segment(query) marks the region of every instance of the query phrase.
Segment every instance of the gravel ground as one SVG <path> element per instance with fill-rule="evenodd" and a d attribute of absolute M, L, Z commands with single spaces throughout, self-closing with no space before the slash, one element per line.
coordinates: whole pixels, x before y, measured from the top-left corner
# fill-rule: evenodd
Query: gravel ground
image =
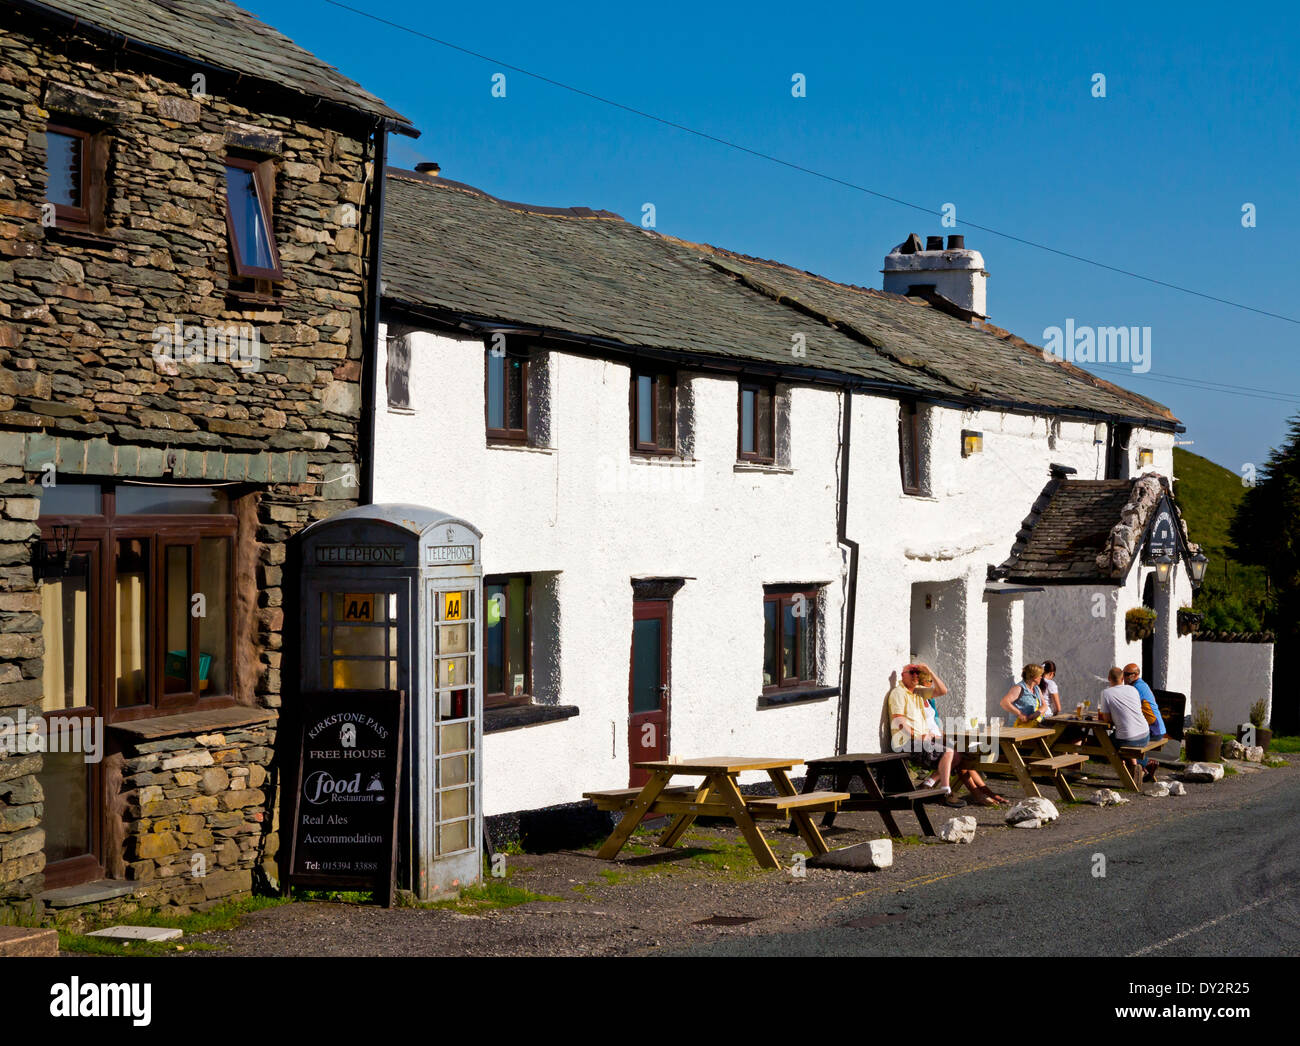
<path fill-rule="evenodd" d="M 642 853 L 623 852 L 615 863 L 595 859 L 593 849 L 507 857 L 510 884 L 559 899 L 473 913 L 303 901 L 250 914 L 236 929 L 203 935 L 202 940 L 220 946 L 219 951 L 177 953 L 181 957 L 244 955 L 271 956 L 518 956 L 651 954 L 660 949 L 673 951 L 730 935 L 761 935 L 817 929 L 872 894 L 897 894 L 938 880 L 1056 855 L 1209 809 L 1244 808 L 1296 773 L 1300 757 L 1292 756 L 1290 766 L 1271 770 L 1234 762 L 1238 772 L 1213 785 L 1189 784 L 1187 796 L 1158 798 L 1128 794 L 1132 802 L 1116 807 L 1059 804 L 1062 818 L 1038 830 L 1008 829 L 996 809 L 973 807 L 950 811 L 934 807 L 936 828 L 950 815 L 974 815 L 979 825 L 973 844 L 956 845 L 915 837 L 894 844 L 894 867 L 875 873 L 808 868 L 803 878 L 786 871 L 759 871 L 735 827 L 692 827 L 678 850 L 655 850 L 652 836 L 634 836 Z M 845 813 L 825 836 L 833 848 L 886 836 L 879 816 L 871 813 Z M 785 868 L 794 866 L 803 841 L 770 822 L 760 825 Z M 715 916 L 753 919 L 740 925 L 696 925 Z M 1013 781 L 995 780 L 992 786 L 1010 799 L 1020 795 Z M 898 815 L 903 831 L 918 831 L 910 814 Z M 1095 789 L 1083 783 L 1074 785 L 1077 798 L 1086 799 Z"/>

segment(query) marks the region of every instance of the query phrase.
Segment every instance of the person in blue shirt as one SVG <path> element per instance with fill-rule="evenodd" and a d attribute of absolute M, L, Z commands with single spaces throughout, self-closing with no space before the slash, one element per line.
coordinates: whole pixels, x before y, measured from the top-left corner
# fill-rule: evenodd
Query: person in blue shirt
<path fill-rule="evenodd" d="M 1141 695 L 1143 715 L 1149 725 L 1151 741 L 1165 740 L 1167 734 L 1166 727 L 1156 700 L 1150 686 L 1141 677 L 1141 669 L 1136 663 L 1129 663 L 1123 670 L 1124 682 L 1134 687 Z M 1149 756 L 1143 764 L 1143 782 L 1154 782 L 1159 763 L 1155 756 Z"/>

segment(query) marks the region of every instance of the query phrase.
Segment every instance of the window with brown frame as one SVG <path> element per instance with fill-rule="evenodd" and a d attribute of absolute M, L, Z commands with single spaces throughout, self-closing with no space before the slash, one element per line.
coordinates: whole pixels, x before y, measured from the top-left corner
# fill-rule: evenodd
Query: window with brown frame
<path fill-rule="evenodd" d="M 772 465 L 775 461 L 775 431 L 774 388 L 769 384 L 741 382 L 739 386 L 738 431 L 738 460 Z"/>
<path fill-rule="evenodd" d="M 63 691 L 71 686 L 78 702 L 113 722 L 233 703 L 234 561 L 236 522 L 225 494 L 218 487 L 107 485 L 60 483 L 43 491 L 40 517 L 41 545 L 35 566 L 44 600 L 64 612 L 44 614 L 43 633 L 51 673 L 46 679 L 46 703 L 61 704 Z M 69 590 L 68 579 L 85 578 Z M 61 538 L 67 554 L 56 552 Z"/>
<path fill-rule="evenodd" d="M 919 495 L 924 493 L 924 480 L 922 469 L 920 418 L 918 406 L 915 401 L 903 400 L 900 405 L 899 440 L 900 466 L 901 480 L 903 492 L 908 494 Z"/>
<path fill-rule="evenodd" d="M 671 455 L 676 453 L 676 382 L 673 373 L 634 371 L 632 375 L 631 390 L 631 447 L 636 454 Z"/>
<path fill-rule="evenodd" d="M 230 265 L 232 276 L 245 284 L 231 287 L 235 290 L 269 292 L 269 284 L 282 281 L 284 277 L 274 237 L 273 205 L 274 167 L 270 160 L 258 160 L 237 156 L 227 156 L 225 160 L 225 177 L 227 204 L 226 217 L 230 251 Z"/>
<path fill-rule="evenodd" d="M 500 351 L 489 347 L 486 353 L 485 410 L 487 439 L 491 441 L 522 443 L 527 442 L 528 408 L 528 375 L 529 361 L 527 355 Z"/>
<path fill-rule="evenodd" d="M 106 172 L 108 149 L 107 133 L 102 129 L 50 121 L 46 128 L 47 202 L 53 206 L 56 228 L 77 232 L 102 233 L 105 227 Z"/>
<path fill-rule="evenodd" d="M 798 686 L 814 686 L 818 684 L 817 649 L 819 623 L 818 610 L 819 589 L 793 586 L 767 586 L 764 591 L 764 649 L 763 680 L 764 690 L 770 690 Z"/>
<path fill-rule="evenodd" d="M 484 708 L 502 707 L 529 703 L 532 699 L 531 654 L 532 637 L 531 622 L 532 585 L 531 575 L 491 575 L 484 580 L 484 685 L 485 691 Z"/>

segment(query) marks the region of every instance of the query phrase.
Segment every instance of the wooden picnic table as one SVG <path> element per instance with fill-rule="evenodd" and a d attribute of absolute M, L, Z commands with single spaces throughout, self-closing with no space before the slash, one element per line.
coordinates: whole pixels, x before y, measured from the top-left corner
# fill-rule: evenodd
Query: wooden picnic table
<path fill-rule="evenodd" d="M 1051 751 L 1049 740 L 1057 734 L 1052 727 L 1022 727 L 1000 726 L 997 734 L 1000 752 L 1000 759 L 968 760 L 964 765 L 969 769 L 982 773 L 993 772 L 1009 773 L 1015 776 L 1028 797 L 1042 797 L 1032 777 L 1047 777 L 1052 780 L 1063 800 L 1072 802 L 1075 797 L 1064 775 L 1066 770 L 1086 762 L 1086 757 L 1072 749 L 1069 753 L 1056 755 Z M 1030 758 L 1027 763 L 1021 748 L 1025 749 Z"/>
<path fill-rule="evenodd" d="M 1121 787 L 1129 791 L 1140 792 L 1140 787 L 1134 780 L 1112 738 L 1113 726 L 1100 720 L 1095 714 L 1079 716 L 1066 714 L 1045 718 L 1044 723 L 1052 728 L 1053 734 L 1049 744 L 1053 752 L 1074 753 L 1105 758 L 1117 775 Z M 1074 743 L 1079 738 L 1084 739 L 1082 744 Z"/>
<path fill-rule="evenodd" d="M 849 798 L 848 793 L 820 792 L 798 794 L 787 772 L 803 760 L 793 758 L 708 757 L 676 761 L 652 761 L 633 764 L 636 768 L 650 771 L 650 779 L 639 789 L 634 788 L 584 792 L 600 809 L 626 812 L 596 856 L 605 859 L 614 859 L 646 815 L 669 814 L 674 818 L 657 843 L 660 847 L 672 847 L 698 816 L 730 817 L 737 825 L 761 867 L 773 869 L 781 866 L 757 826 L 756 818 L 792 819 L 815 856 L 827 853 L 829 849 L 809 814 L 830 811 Z M 742 796 L 736 778 L 745 771 L 766 771 L 778 794 L 773 797 Z M 703 777 L 698 785 L 668 787 L 673 776 Z"/>
<path fill-rule="evenodd" d="M 821 777 L 832 777 L 834 790 L 841 793 L 848 792 L 852 779 L 857 776 L 862 782 L 863 790 L 850 793 L 850 798 L 839 804 L 839 811 L 867 810 L 879 813 L 888 832 L 895 838 L 902 838 L 902 833 L 893 815 L 894 811 L 909 810 L 914 814 L 925 836 L 932 836 L 936 834 L 924 808 L 925 804 L 941 801 L 946 793 L 940 787 L 918 788 L 906 764 L 911 755 L 905 752 L 851 754 L 808 760 L 803 789 L 805 793 L 815 792 Z M 827 811 L 822 817 L 821 828 L 829 828 L 834 822 L 836 811 Z"/>

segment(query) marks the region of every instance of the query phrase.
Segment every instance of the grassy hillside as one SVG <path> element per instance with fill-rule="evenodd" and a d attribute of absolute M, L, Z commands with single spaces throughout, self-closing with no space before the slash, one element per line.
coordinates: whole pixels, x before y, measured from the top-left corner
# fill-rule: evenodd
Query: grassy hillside
<path fill-rule="evenodd" d="M 1262 568 L 1240 564 L 1232 558 L 1229 526 L 1245 491 L 1240 476 L 1200 456 L 1179 448 L 1174 448 L 1175 496 L 1187 525 L 1190 539 L 1201 544 L 1210 561 L 1205 581 L 1195 600 L 1195 607 L 1205 614 L 1204 628 L 1208 630 L 1257 631 L 1263 628 L 1263 612 L 1267 599 L 1265 576 Z"/>

